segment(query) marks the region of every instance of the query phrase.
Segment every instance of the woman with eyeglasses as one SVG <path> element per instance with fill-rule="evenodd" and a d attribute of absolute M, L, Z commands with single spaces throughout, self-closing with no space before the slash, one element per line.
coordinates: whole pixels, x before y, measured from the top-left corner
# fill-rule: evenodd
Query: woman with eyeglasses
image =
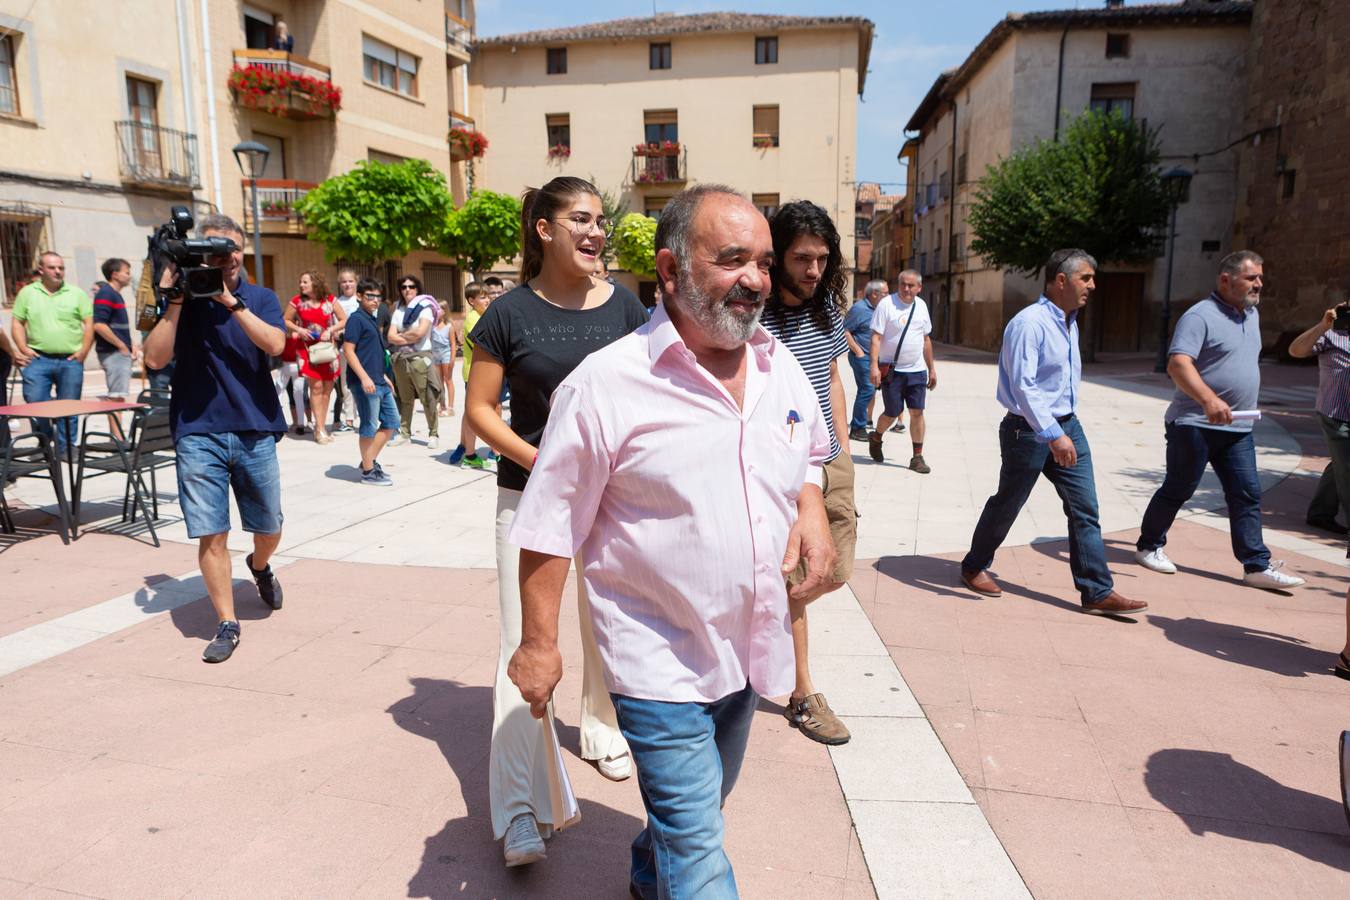
<path fill-rule="evenodd" d="M 523 195 L 521 285 L 493 300 L 472 332 L 474 351 L 465 410 L 474 430 L 499 453 L 496 541 L 500 611 L 500 652 L 494 690 L 494 722 L 489 769 L 492 824 L 497 839 L 505 838 L 504 851 L 507 866 L 533 863 L 545 857 L 541 836 L 569 823 L 554 820 L 549 784 L 554 759 L 545 734 L 507 674 L 507 666 L 520 641 L 522 613 L 519 585 L 519 550 L 507 538 L 545 426 L 553 390 L 590 354 L 628 334 L 647 321 L 640 301 L 630 291 L 592 276 L 610 232 L 598 190 L 583 178 L 559 177 Z M 596 761 L 602 775 L 617 781 L 633 773 L 628 747 L 619 730 L 596 645 L 583 579 L 577 578 L 584 665 L 580 728 L 582 758 Z M 512 397 L 511 422 L 505 422 L 496 407 L 504 383 L 509 383 Z M 550 710 L 546 727 L 554 727 Z"/>
<path fill-rule="evenodd" d="M 405 275 L 396 282 L 399 300 L 393 311 L 387 334 L 387 338 L 392 360 L 400 418 L 400 433 L 390 444 L 394 446 L 410 442 L 412 432 L 412 420 L 415 402 L 421 400 L 429 432 L 428 448 L 436 449 L 439 445 L 438 420 L 439 376 L 433 360 L 432 331 L 440 310 L 434 297 L 424 294 L 420 280 L 413 276 Z"/>
<path fill-rule="evenodd" d="M 299 339 L 299 354 L 300 374 L 306 378 L 314 420 L 315 443 L 330 444 L 333 440 L 327 430 L 329 406 L 334 384 L 338 374 L 336 355 L 331 362 L 313 363 L 310 358 L 310 346 L 327 343 L 331 350 L 334 330 L 345 322 L 346 314 L 329 293 L 326 280 L 321 273 L 312 270 L 303 273 L 300 278 L 300 293 L 293 298 L 285 313 L 286 328 Z"/>

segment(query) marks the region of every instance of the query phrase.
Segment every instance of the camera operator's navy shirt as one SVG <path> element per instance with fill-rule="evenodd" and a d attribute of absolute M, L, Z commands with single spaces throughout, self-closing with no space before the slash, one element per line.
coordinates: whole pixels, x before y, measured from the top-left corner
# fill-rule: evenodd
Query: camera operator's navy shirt
<path fill-rule="evenodd" d="M 287 430 L 271 374 L 270 357 L 249 339 L 237 317 L 215 300 L 184 299 L 173 348 L 176 364 L 172 380 L 171 427 L 175 441 L 186 435 L 258 432 L 273 433 L 279 441 Z M 239 284 L 231 293 L 248 307 L 249 311 L 267 324 L 284 332 L 280 303 L 272 290 L 249 283 L 241 270 Z"/>
<path fill-rule="evenodd" d="M 383 335 L 379 328 L 376 318 L 359 308 L 348 317 L 344 333 L 344 341 L 353 345 L 356 356 L 367 376 L 378 386 L 382 384 L 385 376 L 385 347 Z M 348 366 L 347 371 L 348 384 L 354 393 L 362 390 L 361 381 L 354 368 Z"/>
<path fill-rule="evenodd" d="M 1178 320 L 1169 350 L 1170 355 L 1181 354 L 1191 358 L 1200 377 L 1232 410 L 1252 410 L 1257 408 L 1260 385 L 1259 357 L 1262 345 L 1257 307 L 1240 311 L 1228 304 L 1214 292 L 1208 297 L 1192 305 Z M 1228 425 L 1210 424 L 1201 405 L 1178 387 L 1164 417 L 1165 422 L 1233 432 L 1252 431 L 1253 420 L 1237 420 Z"/>

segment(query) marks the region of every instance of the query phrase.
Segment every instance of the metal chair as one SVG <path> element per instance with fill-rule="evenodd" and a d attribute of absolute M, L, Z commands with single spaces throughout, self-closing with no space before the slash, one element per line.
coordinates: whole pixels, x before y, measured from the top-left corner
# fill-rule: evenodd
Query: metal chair
<path fill-rule="evenodd" d="M 108 432 L 85 432 L 80 445 L 76 482 L 73 493 L 74 524 L 78 529 L 83 485 L 85 478 L 109 474 L 124 474 L 127 480 L 123 506 L 122 522 L 135 521 L 138 508 L 143 515 L 155 547 L 161 546 L 152 522 L 159 518 L 155 492 L 157 486 L 147 489 L 142 473 L 150 472 L 153 487 L 155 469 L 176 464 L 176 458 L 171 454 L 173 443 L 167 406 L 140 411 L 139 422 L 134 422 L 134 435 L 127 441 L 120 440 Z"/>
<path fill-rule="evenodd" d="M 10 439 L 3 449 L 3 455 L 0 459 L 0 485 L 6 484 L 9 480 L 21 477 L 33 477 L 52 481 L 59 511 L 60 531 L 63 542 L 68 545 L 76 530 L 70 505 L 65 496 L 61 473 L 61 463 L 51 438 L 40 433 L 28 433 Z M 10 534 L 16 533 L 17 529 L 11 512 L 4 497 L 3 490 L 0 490 L 0 530 Z M 31 442 L 33 446 L 24 446 Z"/>

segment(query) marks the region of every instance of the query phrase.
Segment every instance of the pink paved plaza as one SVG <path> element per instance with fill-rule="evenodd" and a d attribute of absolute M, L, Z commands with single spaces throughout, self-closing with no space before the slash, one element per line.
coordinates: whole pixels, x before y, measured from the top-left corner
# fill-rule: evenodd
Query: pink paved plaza
<path fill-rule="evenodd" d="M 643 818 L 636 782 L 611 783 L 578 757 L 579 672 L 570 668 L 556 698 L 562 743 L 583 811 L 582 823 L 553 839 L 548 860 L 527 870 L 504 870 L 488 824 L 486 771 L 497 638 L 494 571 L 300 559 L 280 570 L 287 606 L 271 614 L 246 582 L 236 582 L 244 641 L 227 665 L 205 666 L 198 659 L 215 623 L 207 600 L 155 606 L 195 565 L 195 548 L 173 541 L 156 550 L 134 532 L 99 527 L 64 548 L 47 513 L 21 510 L 21 534 L 0 540 L 0 642 L 116 597 L 131 596 L 146 619 L 0 677 L 0 897 L 625 897 L 629 842 Z M 1006 592 L 996 600 L 956 587 L 959 553 L 860 560 L 850 587 L 1030 893 L 1037 897 L 1350 896 L 1350 834 L 1339 799 L 1336 738 L 1350 723 L 1350 685 L 1328 674 L 1344 635 L 1346 569 L 1311 555 L 1275 550 L 1309 584 L 1286 595 L 1244 588 L 1222 529 L 1186 519 L 1176 524 L 1167 548 L 1182 572 L 1165 577 L 1132 562 L 1133 531 L 1106 534 L 1119 590 L 1152 606 L 1133 622 L 1082 616 L 1068 575 L 1066 543 L 1052 540 L 1002 549 L 993 568 Z M 830 752 L 788 729 L 776 701 L 765 700 L 756 717 L 743 776 L 727 807 L 727 845 L 744 897 L 887 897 L 871 850 L 864 854 Z M 1266 495 L 1267 524 L 1330 551 L 1344 544 L 1302 526 L 1311 478 L 1291 476 Z M 1302 472 L 1321 472 L 1321 438 L 1303 414 L 1280 414 L 1280 422 L 1303 445 Z M 564 605 L 565 660 L 580 660 L 575 609 Z"/>

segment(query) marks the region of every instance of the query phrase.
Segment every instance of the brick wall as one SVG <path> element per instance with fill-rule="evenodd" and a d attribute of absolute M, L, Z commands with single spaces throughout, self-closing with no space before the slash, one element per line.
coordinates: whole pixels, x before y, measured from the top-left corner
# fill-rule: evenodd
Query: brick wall
<path fill-rule="evenodd" d="M 1244 133 L 1262 132 L 1258 141 L 1247 140 L 1240 155 L 1235 246 L 1255 250 L 1265 258 L 1266 285 L 1261 310 L 1267 344 L 1306 329 L 1329 304 L 1350 287 L 1350 229 L 1343 220 L 1350 198 L 1350 57 L 1344 51 L 1350 41 L 1350 4 L 1339 0 L 1287 0 L 1256 3 L 1249 49 L 1249 88 L 1244 115 Z"/>

